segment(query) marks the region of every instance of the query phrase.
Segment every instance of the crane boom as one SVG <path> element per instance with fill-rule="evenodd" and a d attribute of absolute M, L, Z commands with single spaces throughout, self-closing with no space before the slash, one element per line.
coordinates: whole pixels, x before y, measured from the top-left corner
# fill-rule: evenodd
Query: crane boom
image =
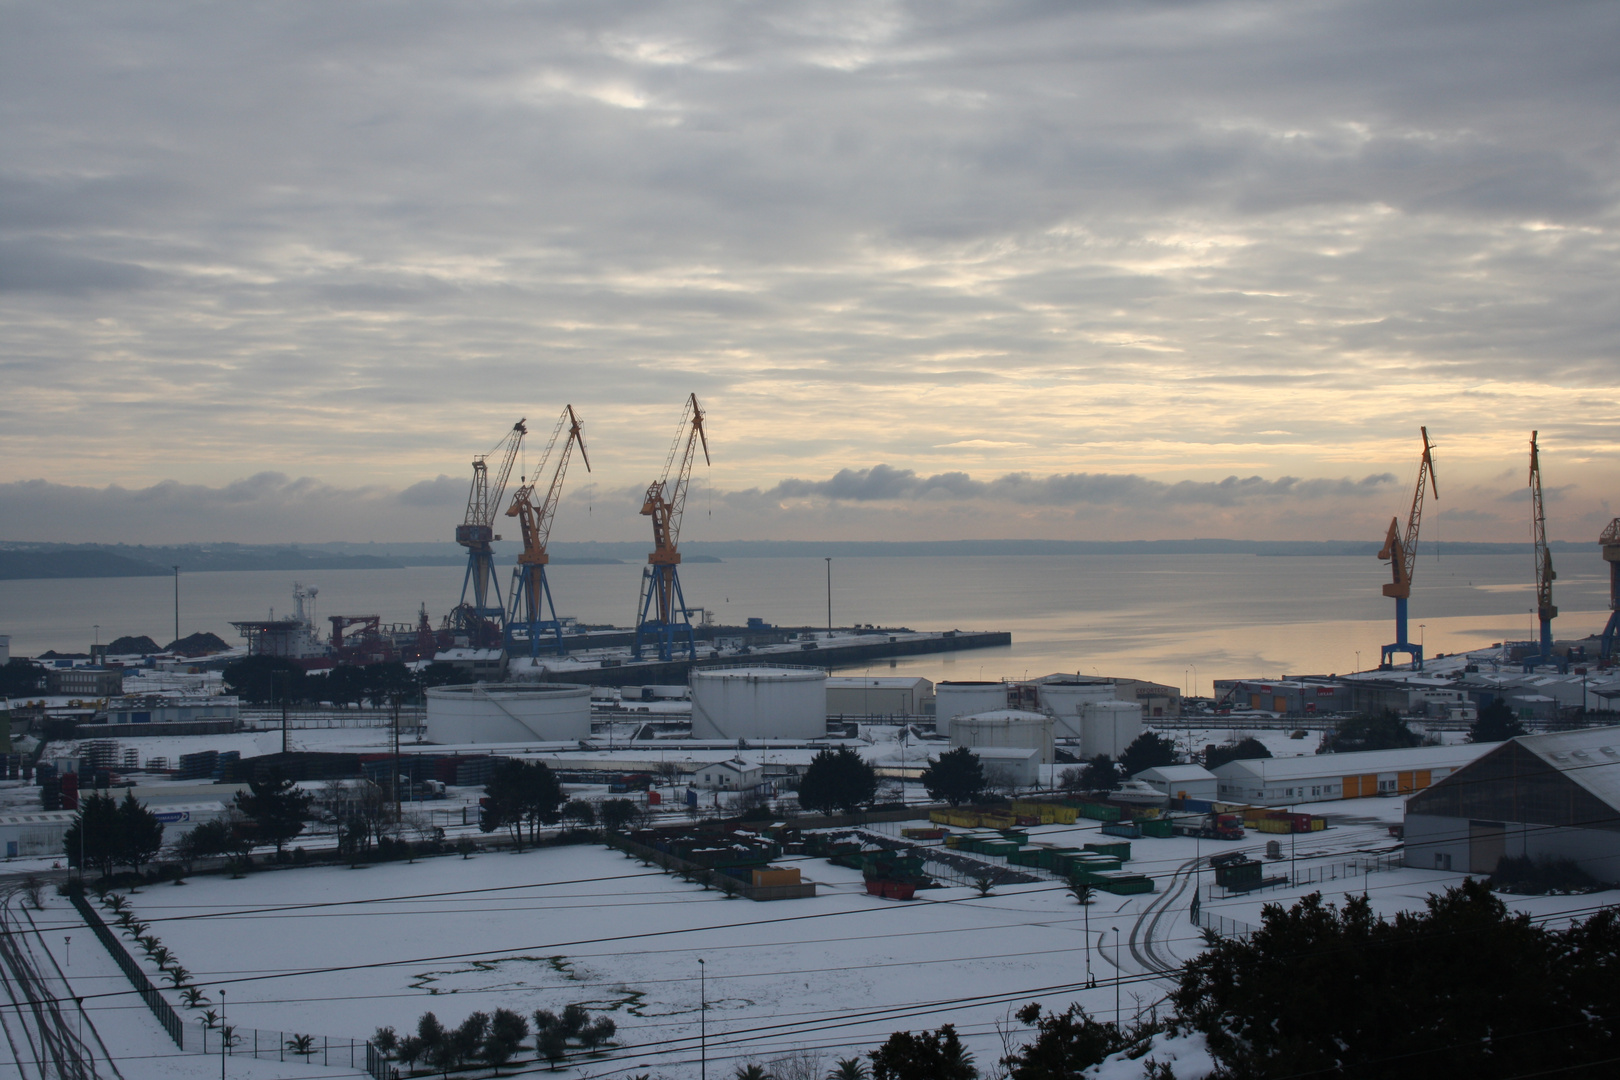
<path fill-rule="evenodd" d="M 514 462 L 527 430 L 524 419 L 520 419 L 502 441 L 489 453 L 475 457 L 472 464 L 474 472 L 463 527 L 491 527 L 505 489 Z M 500 454 L 500 460 L 494 484 L 489 484 L 488 459 Z M 467 542 L 458 534 L 458 541 Z"/>
<path fill-rule="evenodd" d="M 1378 558 L 1391 562 L 1392 582 L 1383 587 L 1383 595 L 1398 598 L 1410 597 L 1412 580 L 1415 572 L 1421 523 L 1426 489 L 1432 489 L 1434 497 L 1438 499 L 1437 485 L 1434 473 L 1431 448 L 1425 427 L 1420 427 L 1423 449 L 1419 472 L 1404 537 L 1399 529 L 1399 518 L 1393 516 Z"/>
<path fill-rule="evenodd" d="M 1539 658 L 1537 662 L 1562 666 L 1553 654 L 1552 621 L 1559 611 L 1552 601 L 1553 582 L 1556 577 L 1547 541 L 1538 445 L 1538 432 L 1533 430 L 1530 445 L 1530 463 L 1528 481 L 1532 497 L 1533 534 L 1536 565 L 1537 614 L 1539 625 Z"/>
<path fill-rule="evenodd" d="M 534 501 L 536 481 L 525 482 L 515 493 L 505 515 L 518 518 L 524 545 L 514 570 L 506 632 L 507 652 L 516 652 L 517 630 L 523 628 L 530 657 L 538 656 L 542 636 L 549 632 L 559 655 L 566 651 L 544 568 L 549 562 L 548 543 L 572 451 L 577 444 L 588 471 L 590 466 L 582 435 L 582 424 L 569 404 L 560 414 L 535 473 L 536 479 L 544 476 L 560 437 L 563 441 L 545 496 L 537 506 Z"/>
<path fill-rule="evenodd" d="M 695 641 L 680 586 L 677 567 L 681 560 L 678 543 L 690 477 L 699 445 L 706 463 L 710 463 L 702 408 L 693 392 L 688 398 L 660 478 L 648 487 L 640 513 L 652 519 L 654 546 L 644 570 L 639 617 L 632 654 L 639 660 L 644 636 L 656 637 L 660 660 L 673 660 L 677 620 L 683 625 L 688 654 L 695 656 Z"/>
<path fill-rule="evenodd" d="M 648 488 L 640 514 L 652 517 L 655 550 L 649 555 L 650 563 L 679 563 L 678 539 L 696 447 L 701 443 L 706 465 L 711 463 L 707 446 L 703 412 L 693 392 L 686 403 L 680 425 L 667 456 L 662 476 Z M 681 463 L 676 469 L 677 455 Z"/>
<path fill-rule="evenodd" d="M 1417 559 L 1419 538 L 1426 491 L 1439 498 L 1432 457 L 1432 450 L 1425 426 L 1420 428 L 1423 448 L 1417 480 L 1405 533 L 1401 531 L 1398 517 L 1392 517 L 1379 558 L 1390 562 L 1392 581 L 1382 586 L 1382 594 L 1396 600 L 1396 642 L 1382 647 L 1381 667 L 1391 667 L 1393 656 L 1398 653 L 1411 655 L 1415 669 L 1421 670 L 1423 665 L 1422 645 L 1409 643 L 1407 611 Z"/>
<path fill-rule="evenodd" d="M 569 430 L 543 502 L 536 506 L 532 499 L 537 484 L 531 481 L 518 488 L 505 515 L 518 518 L 525 548 L 518 558 L 520 564 L 543 565 L 550 561 L 546 549 L 573 448 L 577 444 L 587 469 L 591 469 L 582 434 L 582 425 L 570 404 L 563 411 L 552 433 L 535 475 L 543 476 L 565 424 Z"/>

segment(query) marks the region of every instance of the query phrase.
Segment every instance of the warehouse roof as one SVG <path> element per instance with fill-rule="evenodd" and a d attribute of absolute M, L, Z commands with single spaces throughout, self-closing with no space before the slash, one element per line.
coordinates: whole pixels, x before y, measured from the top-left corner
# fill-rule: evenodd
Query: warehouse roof
<path fill-rule="evenodd" d="M 1169 765 L 1152 767 L 1134 774 L 1136 778 L 1149 777 L 1163 781 L 1172 782 L 1211 780 L 1216 778 L 1216 774 L 1199 765 Z"/>
<path fill-rule="evenodd" d="M 1245 759 L 1227 762 L 1213 770 L 1215 776 L 1222 779 L 1251 777 L 1271 781 L 1284 781 L 1315 777 L 1391 772 L 1427 768 L 1456 768 L 1468 764 L 1501 744 L 1497 743 L 1474 743 L 1447 746 L 1407 748 L 1278 758 Z"/>
<path fill-rule="evenodd" d="M 1620 808 L 1620 727 L 1611 726 L 1532 736 L 1521 736 L 1514 741 L 1544 762 L 1610 805 Z"/>

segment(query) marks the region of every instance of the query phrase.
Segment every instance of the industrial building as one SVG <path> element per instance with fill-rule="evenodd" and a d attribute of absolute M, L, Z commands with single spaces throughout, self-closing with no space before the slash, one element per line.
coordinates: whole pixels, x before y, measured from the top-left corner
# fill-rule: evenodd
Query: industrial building
<path fill-rule="evenodd" d="M 1407 795 L 1426 789 L 1470 763 L 1500 744 L 1484 743 L 1272 758 L 1249 759 L 1227 762 L 1214 769 L 1220 801 L 1272 804 L 1325 801 L 1382 795 Z"/>
<path fill-rule="evenodd" d="M 826 714 L 828 718 L 849 717 L 918 716 L 927 713 L 935 701 L 934 684 L 929 679 L 918 677 L 888 676 L 879 677 L 862 676 L 858 677 L 829 677 L 826 682 Z"/>
<path fill-rule="evenodd" d="M 0 850 L 6 858 L 52 856 L 64 855 L 64 836 L 79 815 L 73 811 L 36 811 L 29 813 L 0 815 Z M 201 802 L 149 807 L 164 825 L 164 846 L 170 847 L 197 825 L 226 816 L 227 807 L 220 801 Z"/>
<path fill-rule="evenodd" d="M 746 762 L 739 757 L 723 761 L 694 765 L 691 772 L 691 781 L 694 786 L 709 790 L 732 791 L 743 791 L 755 789 L 764 781 L 763 769 L 759 764 Z"/>
<path fill-rule="evenodd" d="M 966 747 L 978 752 L 989 749 L 1013 749 L 1034 751 L 1036 765 L 1047 765 L 1054 761 L 1053 717 L 1043 713 L 1003 709 L 967 716 L 958 716 L 948 722 L 948 731 L 951 749 Z"/>
<path fill-rule="evenodd" d="M 743 666 L 694 669 L 691 675 L 692 720 L 690 729 L 693 739 L 814 739 L 826 736 L 827 673 L 821 668 L 787 666 Z"/>
<path fill-rule="evenodd" d="M 1169 765 L 1149 768 L 1136 773 L 1132 778 L 1143 782 L 1170 798 L 1215 801 L 1219 798 L 1218 777 L 1200 765 Z"/>
<path fill-rule="evenodd" d="M 575 741 L 590 738 L 590 690 L 587 686 L 525 683 L 487 686 L 482 684 L 436 687 L 427 689 L 426 734 L 429 741 L 443 745 Z"/>
<path fill-rule="evenodd" d="M 151 695 L 116 698 L 108 703 L 107 723 L 113 725 L 148 725 L 186 723 L 204 720 L 236 720 L 240 713 L 240 698 L 222 695 L 210 696 L 170 697 Z"/>
<path fill-rule="evenodd" d="M 48 668 L 47 675 L 47 694 L 80 698 L 104 698 L 122 693 L 123 670 L 91 667 Z"/>
<path fill-rule="evenodd" d="M 1620 883 L 1620 727 L 1605 727 L 1518 738 L 1486 747 L 1486 753 L 1407 801 L 1405 821 L 1406 866 L 1490 875 L 1503 855 L 1536 859 L 1569 859 L 1600 882 Z"/>

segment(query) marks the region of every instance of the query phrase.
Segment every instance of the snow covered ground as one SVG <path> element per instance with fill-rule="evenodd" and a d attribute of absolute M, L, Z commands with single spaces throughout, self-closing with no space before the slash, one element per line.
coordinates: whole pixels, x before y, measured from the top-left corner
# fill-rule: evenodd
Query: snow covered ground
<path fill-rule="evenodd" d="M 1346 873 L 1350 861 L 1393 848 L 1386 825 L 1400 816 L 1399 799 L 1322 804 L 1335 827 L 1293 838 L 1252 835 L 1242 842 L 1136 839 L 1130 868 L 1157 878 L 1157 893 L 1127 898 L 1101 894 L 1087 911 L 1056 881 L 997 888 L 989 898 L 963 886 L 928 890 L 908 904 L 866 896 L 859 873 L 816 859 L 787 859 L 821 887 L 815 899 L 766 903 L 727 898 L 601 847 L 582 846 L 350 868 L 318 867 L 259 872 L 244 878 L 196 877 L 183 886 L 153 886 L 132 897 L 136 910 L 214 1000 L 225 990 L 231 1022 L 246 1027 L 365 1039 L 380 1025 L 409 1030 L 428 1009 L 452 1025 L 474 1010 L 561 1008 L 575 1002 L 615 1019 L 618 1045 L 606 1056 L 572 1064 L 559 1075 L 601 1077 L 647 1072 L 681 1079 L 698 1076 L 700 995 L 707 999 L 707 1059 L 715 1075 L 729 1075 L 735 1065 L 805 1048 L 832 1058 L 871 1050 L 892 1032 L 954 1024 L 983 1066 L 1005 1053 L 998 1025 L 1025 1037 L 1010 1012 L 1033 1000 L 1057 1010 L 1076 1000 L 1099 1018 L 1130 1017 L 1163 999 L 1169 978 L 1146 963 L 1155 956 L 1170 964 L 1197 955 L 1202 937 L 1188 917 L 1193 890 L 1175 875 L 1196 857 L 1240 849 L 1262 857 L 1268 840 L 1279 839 L 1282 856 L 1268 872 L 1326 879 L 1254 895 L 1221 899 L 1204 873 L 1203 910 L 1242 923 L 1259 923 L 1261 907 L 1320 890 L 1330 901 L 1365 889 L 1380 913 L 1419 907 L 1428 893 L 1459 882 L 1461 875 L 1401 869 Z M 49 950 L 126 1077 L 213 1075 L 204 1058 L 179 1055 L 66 903 L 52 897 L 36 942 Z M 1586 897 L 1512 898 L 1509 906 L 1543 916 L 1620 900 L 1609 893 Z M 354 1075 L 342 1069 L 231 1059 L 232 1076 Z M 1094 824 L 1033 828 L 1032 840 L 1077 844 L 1100 838 Z M 74 937 L 71 967 L 66 963 L 64 936 Z"/>

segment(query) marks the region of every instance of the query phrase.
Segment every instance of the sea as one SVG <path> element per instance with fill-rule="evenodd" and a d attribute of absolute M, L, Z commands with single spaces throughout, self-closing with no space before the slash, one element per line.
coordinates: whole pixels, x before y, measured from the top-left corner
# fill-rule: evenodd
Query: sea
<path fill-rule="evenodd" d="M 842 672 L 917 675 L 934 680 L 1024 678 L 1060 672 L 1146 679 L 1209 695 L 1214 679 L 1343 673 L 1376 667 L 1381 645 L 1393 640 L 1394 601 L 1380 595 L 1388 565 L 1364 556 L 1092 554 L 1085 555 L 867 557 L 821 558 L 740 558 L 680 567 L 686 602 L 722 624 L 741 625 L 749 616 L 786 626 L 827 626 L 829 589 L 833 625 L 1009 631 L 1012 645 L 878 662 Z M 10 634 L 13 655 L 76 651 L 125 635 L 148 635 L 162 645 L 175 636 L 175 580 L 167 577 L 0 581 L 0 634 Z M 1532 560 L 1529 555 L 1450 555 L 1443 551 L 1420 559 L 1410 609 L 1410 634 L 1432 656 L 1536 637 Z M 441 567 L 303 572 L 296 582 L 315 589 L 318 626 L 330 615 L 380 615 L 384 622 L 414 622 L 423 605 L 436 624 L 461 596 L 463 568 Z M 181 573 L 178 584 L 180 634 L 206 630 L 237 644 L 233 621 L 291 614 L 294 576 L 282 571 Z M 642 568 L 627 564 L 553 564 L 549 575 L 559 614 L 590 624 L 633 625 Z M 1608 568 L 1595 553 L 1569 557 L 1556 583 L 1557 638 L 1578 638 L 1600 632 L 1608 616 Z"/>

